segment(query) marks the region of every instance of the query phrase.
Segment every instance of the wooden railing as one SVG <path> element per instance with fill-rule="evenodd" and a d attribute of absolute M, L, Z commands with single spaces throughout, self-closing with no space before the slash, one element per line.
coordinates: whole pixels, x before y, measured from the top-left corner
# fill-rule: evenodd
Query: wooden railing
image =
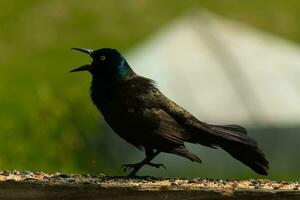
<path fill-rule="evenodd" d="M 287 200 L 300 199 L 300 184 L 297 182 L 276 182 L 268 180 L 228 180 L 188 179 L 161 178 L 145 177 L 130 178 L 126 177 L 115 177 L 101 176 L 56 174 L 50 175 L 43 173 L 34 173 L 25 171 L 21 172 L 17 171 L 2 171 L 0 174 L 0 199 L 44 199 L 42 200 L 53 199 L 124 199 L 128 200 L 133 199 L 170 199 L 174 200 L 185 199 L 256 199 L 280 199 Z"/>

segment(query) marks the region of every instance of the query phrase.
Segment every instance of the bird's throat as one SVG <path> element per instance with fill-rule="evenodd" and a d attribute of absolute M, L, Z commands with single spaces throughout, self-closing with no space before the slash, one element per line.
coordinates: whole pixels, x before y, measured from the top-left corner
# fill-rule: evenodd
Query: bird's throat
<path fill-rule="evenodd" d="M 95 77 L 93 76 L 91 85 L 90 90 L 90 95 L 93 102 L 98 107 L 99 105 L 97 104 L 106 102 L 110 100 L 116 83 L 107 77 Z"/>

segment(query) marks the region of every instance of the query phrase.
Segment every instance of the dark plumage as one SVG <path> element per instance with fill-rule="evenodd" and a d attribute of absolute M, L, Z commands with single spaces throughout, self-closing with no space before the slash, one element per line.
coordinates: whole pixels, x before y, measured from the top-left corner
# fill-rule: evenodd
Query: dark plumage
<path fill-rule="evenodd" d="M 75 48 L 73 49 L 87 53 L 91 56 L 93 60 L 91 64 L 83 66 L 71 71 L 88 71 L 92 74 L 91 95 L 92 101 L 102 113 L 106 121 L 117 134 L 128 142 L 140 149 L 145 149 L 146 157 L 141 163 L 124 165 L 125 168 L 132 168 L 130 175 L 135 175 L 138 170 L 146 164 L 156 167 L 164 166 L 161 164 L 154 164 L 150 162 L 153 158 L 161 152 L 173 153 L 187 158 L 192 161 L 201 162 L 198 157 L 186 149 L 184 142 L 196 143 L 213 148 L 221 148 L 259 174 L 267 175 L 268 163 L 263 153 L 258 147 L 256 141 L 248 136 L 245 128 L 237 125 L 214 125 L 205 123 L 200 121 L 188 112 L 162 94 L 155 85 L 153 80 L 137 75 L 130 67 L 125 59 L 117 50 L 106 48 L 93 51 L 88 49 Z"/>

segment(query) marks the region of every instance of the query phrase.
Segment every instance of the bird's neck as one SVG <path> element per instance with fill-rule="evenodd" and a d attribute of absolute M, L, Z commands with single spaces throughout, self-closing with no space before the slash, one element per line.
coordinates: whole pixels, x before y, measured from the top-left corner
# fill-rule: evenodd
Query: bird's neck
<path fill-rule="evenodd" d="M 109 67 L 105 68 L 99 73 L 92 73 L 92 82 L 90 90 L 91 90 L 91 97 L 94 103 L 98 106 L 103 103 L 108 102 L 110 101 L 118 85 L 136 75 L 136 74 L 129 65 L 125 59 L 126 58 L 123 58 L 117 67 Z"/>
<path fill-rule="evenodd" d="M 117 72 L 115 77 L 115 81 L 123 81 L 129 78 L 134 75 L 135 75 L 135 73 L 132 69 L 127 62 L 125 58 L 123 58 L 120 63 L 118 67 L 117 68 Z"/>

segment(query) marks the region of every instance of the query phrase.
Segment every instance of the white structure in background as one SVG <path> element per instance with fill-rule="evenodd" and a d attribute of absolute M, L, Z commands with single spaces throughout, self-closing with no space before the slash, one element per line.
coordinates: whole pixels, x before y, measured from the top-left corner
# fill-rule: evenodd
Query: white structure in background
<path fill-rule="evenodd" d="M 200 14 L 191 15 L 178 20 L 164 28 L 144 43 L 134 49 L 127 54 L 128 61 L 137 73 L 155 79 L 163 92 L 169 97 L 204 121 L 215 123 L 233 123 L 251 126 L 284 126 L 300 124 L 300 48 L 292 43 L 243 24 L 238 23 L 204 11 Z"/>

